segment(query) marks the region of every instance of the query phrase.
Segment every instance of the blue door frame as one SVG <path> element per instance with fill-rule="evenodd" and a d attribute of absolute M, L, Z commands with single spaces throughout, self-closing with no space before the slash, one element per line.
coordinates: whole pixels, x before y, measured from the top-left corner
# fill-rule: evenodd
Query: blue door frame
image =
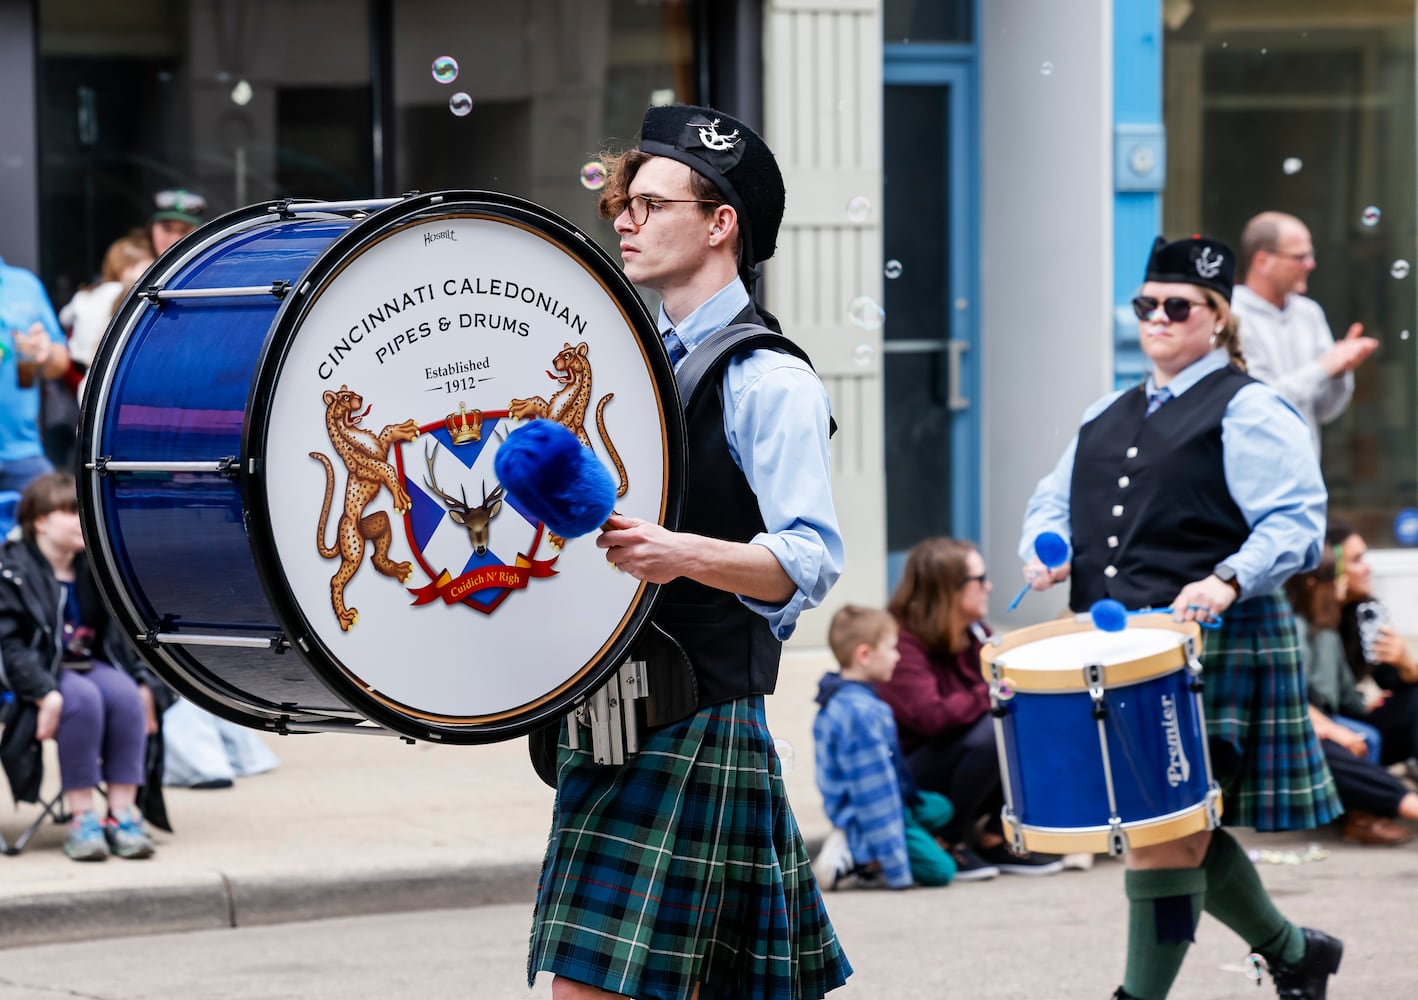
<path fill-rule="evenodd" d="M 950 171 L 942 182 L 947 185 L 947 203 L 949 207 L 949 297 L 953 318 L 952 339 L 966 342 L 960 359 L 959 386 L 969 405 L 952 416 L 950 431 L 951 462 L 949 471 L 952 533 L 959 538 L 978 539 L 980 534 L 980 493 L 981 428 L 979 303 L 978 54 L 974 44 L 890 44 L 884 45 L 883 84 L 948 86 L 950 98 Z M 899 573 L 889 571 L 889 580 L 894 581 Z"/>

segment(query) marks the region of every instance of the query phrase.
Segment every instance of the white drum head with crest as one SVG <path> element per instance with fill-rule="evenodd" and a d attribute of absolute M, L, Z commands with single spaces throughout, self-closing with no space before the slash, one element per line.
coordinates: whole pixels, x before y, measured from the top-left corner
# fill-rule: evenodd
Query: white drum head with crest
<path fill-rule="evenodd" d="M 291 639 L 335 691 L 370 717 L 410 735 L 473 742 L 515 736 L 556 715 L 618 665 L 647 616 L 653 589 L 610 566 L 592 536 L 558 540 L 496 478 L 492 462 L 506 433 L 530 419 L 551 418 L 571 428 L 603 463 L 617 487 L 616 512 L 673 526 L 678 514 L 683 432 L 673 381 L 647 314 L 615 265 L 580 233 L 538 207 L 497 194 L 446 193 L 412 200 L 377 214 L 327 253 L 286 305 L 257 379 L 247 437 L 254 476 L 252 546 Z"/>

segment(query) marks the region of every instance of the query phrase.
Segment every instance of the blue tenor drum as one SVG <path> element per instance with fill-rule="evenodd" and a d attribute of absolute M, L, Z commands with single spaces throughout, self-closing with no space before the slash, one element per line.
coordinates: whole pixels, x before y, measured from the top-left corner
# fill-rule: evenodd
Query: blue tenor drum
<path fill-rule="evenodd" d="M 1022 629 L 984 647 L 980 658 L 990 689 L 1005 800 L 1005 835 L 1017 848 L 1055 853 L 1121 853 L 1217 827 L 1221 812 L 1220 788 L 1213 779 L 1201 699 L 1200 629 L 1193 623 L 1174 623 L 1167 614 L 1133 616 L 1122 632 L 1103 632 L 1087 621 L 1064 620 Z"/>
<path fill-rule="evenodd" d="M 521 735 L 564 713 L 619 668 L 648 621 L 657 588 L 614 571 L 590 538 L 557 539 L 495 479 L 494 456 L 511 427 L 538 417 L 565 423 L 603 461 L 617 485 L 619 513 L 675 527 L 683 478 L 683 425 L 673 375 L 651 318 L 616 264 L 579 230 L 537 205 L 487 192 L 445 192 L 363 203 L 280 202 L 241 210 L 200 228 L 163 255 L 122 304 L 92 366 L 80 432 L 82 517 L 91 560 L 111 608 L 158 673 L 189 699 L 232 721 L 274 731 L 337 729 L 388 731 L 419 739 L 476 744 Z"/>

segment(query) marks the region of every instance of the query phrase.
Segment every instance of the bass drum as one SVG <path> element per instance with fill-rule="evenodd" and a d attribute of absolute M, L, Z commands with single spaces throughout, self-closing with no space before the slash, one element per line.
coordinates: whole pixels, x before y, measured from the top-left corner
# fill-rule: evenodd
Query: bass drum
<path fill-rule="evenodd" d="M 265 730 L 386 729 L 410 738 L 473 744 L 518 737 L 565 712 L 618 667 L 649 620 L 658 588 L 617 572 L 590 538 L 556 539 L 496 479 L 492 459 L 509 429 L 541 416 L 569 425 L 605 464 L 617 486 L 617 512 L 676 528 L 683 490 L 684 428 L 673 374 L 651 317 L 619 269 L 583 232 L 543 208 L 508 196 L 467 190 L 364 203 L 285 202 L 238 211 L 196 230 L 163 256 L 123 303 L 93 365 L 80 432 L 82 518 L 92 564 L 112 610 L 156 671 L 184 696 L 227 719 Z"/>

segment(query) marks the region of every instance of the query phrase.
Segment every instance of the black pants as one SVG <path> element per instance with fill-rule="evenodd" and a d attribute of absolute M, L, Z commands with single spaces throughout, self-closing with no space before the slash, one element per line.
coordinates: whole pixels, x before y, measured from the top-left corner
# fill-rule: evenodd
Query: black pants
<path fill-rule="evenodd" d="M 1356 810 L 1390 818 L 1397 817 L 1400 802 L 1407 793 L 1407 787 L 1380 766 L 1353 754 L 1336 743 L 1327 739 L 1321 741 L 1322 748 L 1334 779 L 1339 796 L 1346 810 Z"/>
<path fill-rule="evenodd" d="M 907 763 L 920 788 L 946 795 L 955 807 L 954 817 L 942 834 L 954 843 L 974 841 L 975 822 L 983 815 L 988 815 L 987 829 L 997 832 L 1001 829 L 999 811 L 1003 804 L 1002 787 L 992 717 L 987 713 L 967 729 L 950 739 L 937 739 L 910 753 Z"/>
<path fill-rule="evenodd" d="M 1418 755 L 1418 685 L 1404 684 L 1395 684 L 1389 696 L 1363 719 L 1378 728 L 1382 737 L 1382 760 L 1384 764 L 1399 762 Z"/>

